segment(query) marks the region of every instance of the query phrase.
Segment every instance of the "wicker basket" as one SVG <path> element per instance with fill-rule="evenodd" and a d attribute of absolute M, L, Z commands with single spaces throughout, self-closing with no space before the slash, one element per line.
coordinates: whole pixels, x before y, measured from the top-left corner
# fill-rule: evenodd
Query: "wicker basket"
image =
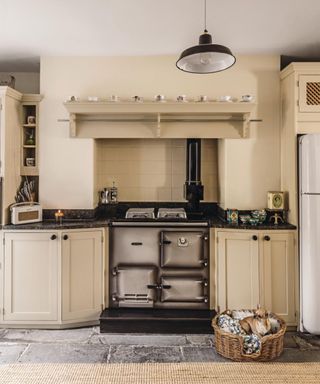
<path fill-rule="evenodd" d="M 278 320 L 280 327 L 278 332 L 274 334 L 265 336 L 261 338 L 261 347 L 259 352 L 248 355 L 248 354 L 243 353 L 243 344 L 244 340 L 242 336 L 222 331 L 220 327 L 217 324 L 218 317 L 223 314 L 226 314 L 227 310 L 223 313 L 216 315 L 212 321 L 212 325 L 215 335 L 215 347 L 217 352 L 221 355 L 235 361 L 245 361 L 249 362 L 256 361 L 267 361 L 272 360 L 280 356 L 283 350 L 283 340 L 286 329 L 286 325 L 284 321 L 273 313 L 268 315 Z"/>

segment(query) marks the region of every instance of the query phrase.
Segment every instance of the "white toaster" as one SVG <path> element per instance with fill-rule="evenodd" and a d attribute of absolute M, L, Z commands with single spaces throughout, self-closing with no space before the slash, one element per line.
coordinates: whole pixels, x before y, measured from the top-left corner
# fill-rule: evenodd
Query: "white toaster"
<path fill-rule="evenodd" d="M 23 203 L 18 203 L 11 205 L 10 209 L 11 213 L 11 223 L 15 225 L 20 224 L 39 222 L 42 221 L 42 208 L 40 204 L 36 202 L 21 202 Z"/>

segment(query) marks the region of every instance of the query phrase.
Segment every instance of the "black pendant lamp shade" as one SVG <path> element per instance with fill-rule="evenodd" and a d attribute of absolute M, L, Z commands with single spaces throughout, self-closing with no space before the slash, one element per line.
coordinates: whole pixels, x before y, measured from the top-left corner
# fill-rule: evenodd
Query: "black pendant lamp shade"
<path fill-rule="evenodd" d="M 218 72 L 228 69 L 236 62 L 236 59 L 229 48 L 216 44 L 212 44 L 212 37 L 205 28 L 203 35 L 201 34 L 199 40 L 199 45 L 194 46 L 187 49 L 182 52 L 176 64 L 177 68 L 186 72 L 202 74 Z"/>

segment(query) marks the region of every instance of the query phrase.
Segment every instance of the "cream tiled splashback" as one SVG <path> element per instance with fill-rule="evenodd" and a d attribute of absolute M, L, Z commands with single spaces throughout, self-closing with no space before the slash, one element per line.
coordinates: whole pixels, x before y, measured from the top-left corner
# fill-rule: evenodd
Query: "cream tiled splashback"
<path fill-rule="evenodd" d="M 97 191 L 114 183 L 118 187 L 119 201 L 185 201 L 183 197 L 183 186 L 185 181 L 186 165 L 186 140 L 168 140 L 160 139 L 154 140 L 140 139 L 106 139 L 97 141 L 96 171 Z M 202 140 L 202 182 L 205 188 L 205 201 L 216 202 L 218 198 L 218 177 L 217 154 L 217 140 Z"/>

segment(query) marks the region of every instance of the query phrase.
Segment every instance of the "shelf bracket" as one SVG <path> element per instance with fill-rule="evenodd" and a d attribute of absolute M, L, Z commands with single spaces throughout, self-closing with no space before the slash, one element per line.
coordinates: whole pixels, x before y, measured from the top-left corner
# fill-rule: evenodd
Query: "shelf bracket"
<path fill-rule="evenodd" d="M 70 129 L 70 137 L 76 137 L 76 114 L 72 113 L 71 112 L 69 121 Z"/>
<path fill-rule="evenodd" d="M 159 138 L 161 135 L 161 116 L 159 112 L 157 115 L 157 127 L 156 136 Z"/>

